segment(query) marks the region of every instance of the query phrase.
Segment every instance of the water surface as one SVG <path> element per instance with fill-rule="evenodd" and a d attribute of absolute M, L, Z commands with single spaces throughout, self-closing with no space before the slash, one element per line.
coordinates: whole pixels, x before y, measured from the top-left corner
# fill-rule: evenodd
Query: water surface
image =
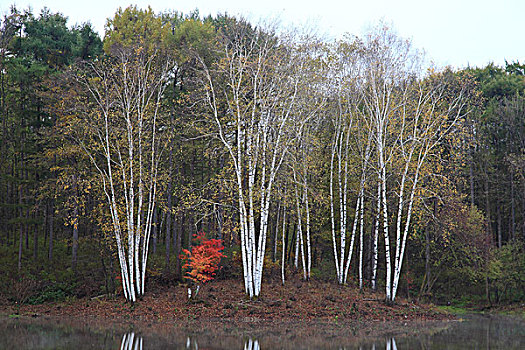
<path fill-rule="evenodd" d="M 458 321 L 417 323 L 373 323 L 353 324 L 333 323 L 264 323 L 258 322 L 230 323 L 220 322 L 175 324 L 165 323 L 136 324 L 108 323 L 102 324 L 92 320 L 71 320 L 48 318 L 0 318 L 0 349 L 124 349 L 128 350 L 171 349 L 241 349 L 248 350 L 285 349 L 494 349 L 525 349 L 525 323 L 523 319 L 509 317 L 474 315 Z"/>

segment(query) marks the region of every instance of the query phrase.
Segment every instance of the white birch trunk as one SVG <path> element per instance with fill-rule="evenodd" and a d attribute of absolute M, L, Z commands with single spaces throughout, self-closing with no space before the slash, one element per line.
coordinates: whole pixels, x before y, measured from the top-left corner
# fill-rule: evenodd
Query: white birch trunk
<path fill-rule="evenodd" d="M 282 285 L 286 284 L 285 283 L 285 260 L 286 244 L 285 240 L 286 218 L 286 207 L 283 212 L 283 216 L 282 235 L 282 252 L 281 267 L 281 271 Z"/>
<path fill-rule="evenodd" d="M 404 227 L 402 240 L 400 244 L 401 246 L 399 259 L 396 260 L 393 283 L 392 288 L 392 301 L 394 301 L 397 293 L 401 271 L 406 245 L 411 218 L 414 200 L 414 196 L 417 188 L 419 176 L 420 169 L 423 162 L 426 154 L 424 156 L 420 156 L 413 181 L 413 184 L 411 189 L 409 202 L 408 206 L 406 222 Z"/>
<path fill-rule="evenodd" d="M 301 206 L 299 197 L 298 184 L 295 166 L 292 166 L 293 177 L 294 181 L 294 189 L 296 200 L 297 227 L 296 252 L 295 266 L 297 269 L 298 252 L 299 244 L 301 251 L 301 258 L 303 270 L 303 279 L 307 281 L 307 274 L 305 257 L 304 246 L 303 234 L 302 227 L 302 221 Z"/>
<path fill-rule="evenodd" d="M 276 175 L 282 164 L 291 142 L 291 117 L 295 115 L 295 102 L 299 90 L 298 85 L 303 84 L 304 62 L 296 60 L 300 55 L 285 46 L 285 42 L 273 40 L 259 28 L 246 30 L 245 23 L 239 23 L 231 30 L 238 30 L 237 36 L 223 37 L 224 51 L 224 59 L 210 67 L 201 57 L 197 56 L 202 68 L 204 90 L 218 137 L 230 154 L 236 174 L 239 202 L 239 213 L 241 240 L 241 250 L 246 291 L 250 298 L 257 297 L 261 291 L 268 226 L 269 210 L 273 197 L 273 186 Z M 216 81 L 227 81 L 220 90 L 215 88 Z M 223 103 L 227 105 L 227 113 L 218 105 Z M 293 120 L 300 124 L 306 122 L 301 120 Z M 237 135 L 236 143 L 232 135 Z"/>
<path fill-rule="evenodd" d="M 383 225 L 385 245 L 386 274 L 385 283 L 387 303 L 393 303 L 397 292 L 416 194 L 418 192 L 420 172 L 429 153 L 457 123 L 464 112 L 463 90 L 458 92 L 453 88 L 454 94 L 445 96 L 446 86 L 451 81 L 457 83 L 449 72 L 431 74 L 428 81 L 423 82 L 425 78 L 421 78 L 422 56 L 412 48 L 410 42 L 398 37 L 386 27 L 377 27 L 364 41 L 361 52 L 362 56 L 364 89 L 360 92 L 364 106 L 366 121 L 374 130 L 374 142 L 377 159 L 378 187 L 377 199 L 376 228 L 374 236 L 374 256 L 372 270 L 372 288 L 376 288 L 377 250 L 377 238 L 380 224 Z M 397 215 L 392 218 L 395 235 L 394 270 L 392 276 L 392 266 L 388 203 L 393 201 L 392 195 L 397 199 Z M 411 183 L 408 202 L 406 198 L 406 186 Z M 414 154 L 418 154 L 417 159 L 413 159 Z M 382 211 L 382 224 L 380 219 Z"/>
<path fill-rule="evenodd" d="M 307 180 L 305 175 L 304 194 L 305 201 L 306 219 L 306 229 L 307 251 L 307 279 L 310 280 L 311 276 L 311 267 L 312 263 L 311 250 L 310 227 L 310 212 L 309 208 L 308 191 Z"/>
<path fill-rule="evenodd" d="M 330 170 L 330 205 L 331 227 L 332 239 L 335 265 L 336 269 L 336 275 L 339 282 L 340 280 L 340 269 L 337 251 L 336 232 L 335 220 L 334 197 L 333 183 L 334 171 L 334 166 L 335 150 L 337 147 L 336 141 L 338 137 L 336 135 L 334 138 L 334 144 L 332 147 L 331 161 Z"/>
<path fill-rule="evenodd" d="M 339 205 L 340 219 L 340 267 L 345 266 L 345 254 L 346 242 L 347 206 L 346 200 L 347 198 L 347 180 L 346 171 L 343 176 L 342 167 L 343 155 L 342 153 L 343 149 L 343 145 L 344 127 L 341 135 L 340 144 L 338 155 L 338 169 L 339 199 L 340 207 Z M 343 271 L 341 271 L 341 275 L 339 277 L 339 283 L 342 284 L 345 282 L 344 279 Z M 344 176 L 344 180 L 342 179 Z"/>
<path fill-rule="evenodd" d="M 377 203 L 376 210 L 375 227 L 373 241 L 373 249 L 372 256 L 373 254 L 372 263 L 372 276 L 371 280 L 372 290 L 375 291 L 377 290 L 377 277 L 378 255 L 378 242 L 380 221 L 381 205 L 381 183 L 382 182 L 378 181 L 377 192 Z"/>
<path fill-rule="evenodd" d="M 365 195 L 361 194 L 360 216 L 360 233 L 359 238 L 360 242 L 359 251 L 359 289 L 362 290 L 363 288 L 363 253 L 364 221 L 364 196 Z"/>
<path fill-rule="evenodd" d="M 388 221 L 387 195 L 386 174 L 386 166 L 383 158 L 382 147 L 379 148 L 381 179 L 382 199 L 383 221 L 383 225 L 385 244 L 386 275 L 386 281 L 385 285 L 386 291 L 386 299 L 387 303 L 392 302 L 391 292 L 392 270 L 390 252 L 389 224 Z"/>
<path fill-rule="evenodd" d="M 294 265 L 295 269 L 298 269 L 299 253 L 299 243 L 300 239 L 299 234 L 299 227 L 297 227 L 296 230 L 295 244 L 294 259 Z"/>
<path fill-rule="evenodd" d="M 350 246 L 347 259 L 346 261 L 346 265 L 344 273 L 343 282 L 345 285 L 347 282 L 348 272 L 350 267 L 355 239 L 356 230 L 357 230 L 358 221 L 360 204 L 361 204 L 361 198 L 362 197 L 358 196 L 356 204 L 354 219 L 352 229 Z"/>
<path fill-rule="evenodd" d="M 277 254 L 277 250 L 278 232 L 280 220 L 281 202 L 280 200 L 279 203 L 277 210 L 277 213 L 275 230 L 274 239 L 273 255 L 274 261 L 272 262 L 275 262 Z"/>
<path fill-rule="evenodd" d="M 160 100 L 168 81 L 168 74 L 171 64 L 168 60 L 160 59 L 156 52 L 146 54 L 122 49 L 118 54 L 119 62 L 112 66 L 100 66 L 95 62 L 89 66 L 95 79 L 79 77 L 79 81 L 88 89 L 91 98 L 95 101 L 98 114 L 86 116 L 85 121 L 102 148 L 103 162 L 99 162 L 98 150 L 92 144 L 85 142 L 82 136 L 78 137 L 78 141 L 100 174 L 111 218 L 121 270 L 123 292 L 126 299 L 134 302 L 145 293 L 145 277 L 153 213 L 155 206 L 158 162 L 157 141 L 157 116 L 160 106 Z"/>

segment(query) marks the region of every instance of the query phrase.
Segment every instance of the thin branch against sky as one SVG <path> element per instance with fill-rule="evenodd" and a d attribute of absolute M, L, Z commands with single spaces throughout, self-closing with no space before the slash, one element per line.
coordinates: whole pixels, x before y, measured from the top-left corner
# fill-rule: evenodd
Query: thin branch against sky
<path fill-rule="evenodd" d="M 429 58 L 439 66 L 450 65 L 459 68 L 469 66 L 483 66 L 491 62 L 501 65 L 506 61 L 525 61 L 524 28 L 523 15 L 525 11 L 525 0 L 443 0 L 437 1 L 415 0 L 349 0 L 345 1 L 329 0 L 314 2 L 298 0 L 268 0 L 257 2 L 238 0 L 192 0 L 180 1 L 152 0 L 120 1 L 95 0 L 79 2 L 67 0 L 4 0 L 0 5 L 0 12 L 5 14 L 13 3 L 21 10 L 31 6 L 36 14 L 46 5 L 52 12 L 60 12 L 69 18 L 69 25 L 90 21 L 101 36 L 107 18 L 112 17 L 119 6 L 126 7 L 131 3 L 143 8 L 149 5 L 157 12 L 168 10 L 175 10 L 186 14 L 198 8 L 201 15 L 213 15 L 226 12 L 232 15 L 242 15 L 256 22 L 259 18 L 279 18 L 284 25 L 309 26 L 316 27 L 319 34 L 330 38 L 340 38 L 346 33 L 358 35 L 367 27 L 381 20 L 392 24 L 402 36 L 412 39 L 416 46 L 425 50 Z"/>

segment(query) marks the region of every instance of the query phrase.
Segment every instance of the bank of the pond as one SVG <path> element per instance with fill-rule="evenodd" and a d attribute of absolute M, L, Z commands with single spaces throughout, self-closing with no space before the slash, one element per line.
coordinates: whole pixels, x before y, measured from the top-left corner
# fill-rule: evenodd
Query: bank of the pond
<path fill-rule="evenodd" d="M 460 317 L 460 316 L 472 314 L 498 315 L 513 316 L 519 317 L 525 320 L 525 303 L 521 302 L 516 303 L 492 305 L 482 304 L 455 305 L 437 306 L 437 309 L 443 312 L 452 314 Z"/>
<path fill-rule="evenodd" d="M 167 321 L 218 320 L 236 322 L 313 321 L 327 321 L 333 323 L 344 321 L 375 321 L 379 322 L 394 321 L 441 320 L 454 319 L 452 314 L 428 304 L 420 304 L 400 298 L 394 306 L 384 304 L 383 295 L 367 292 L 361 293 L 355 288 L 322 281 L 303 282 L 299 280 L 288 282 L 284 287 L 278 281 L 265 283 L 261 296 L 253 301 L 246 298 L 242 283 L 236 280 L 222 280 L 212 282 L 202 287 L 196 301 L 188 301 L 186 285 L 150 288 L 142 299 L 133 304 L 126 302 L 122 296 L 101 296 L 92 298 L 72 299 L 56 303 L 45 303 L 37 305 L 14 305 L 8 302 L 0 306 L 0 313 L 4 315 L 16 314 L 39 317 L 47 316 L 58 317 L 90 317 L 100 319 L 128 321 Z"/>

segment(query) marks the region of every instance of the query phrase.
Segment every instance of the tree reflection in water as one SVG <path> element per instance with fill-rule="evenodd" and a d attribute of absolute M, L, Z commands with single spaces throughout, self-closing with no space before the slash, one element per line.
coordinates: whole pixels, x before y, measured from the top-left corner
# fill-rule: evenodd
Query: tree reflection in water
<path fill-rule="evenodd" d="M 249 340 L 245 342 L 244 349 L 245 350 L 260 350 L 260 346 L 258 340 L 253 340 L 250 338 Z"/>
<path fill-rule="evenodd" d="M 278 348 L 283 349 L 339 349 L 382 350 L 442 348 L 451 349 L 525 349 L 525 321 L 520 318 L 489 315 L 473 315 L 454 322 L 425 323 L 393 338 L 391 333 L 387 335 L 371 332 L 361 337 L 350 336 L 346 329 L 340 329 L 336 332 L 331 329 L 320 329 L 320 333 L 305 337 L 293 332 L 275 332 L 275 334 L 240 334 L 239 330 L 224 332 L 220 329 L 210 332 L 195 334 L 185 330 L 168 328 L 166 334 L 157 333 L 152 329 L 148 330 L 135 327 L 127 332 L 114 327 L 101 328 L 99 324 L 86 323 L 83 319 L 81 324 L 53 318 L 0 318 L 0 349 L 18 349 L 22 350 L 80 348 L 133 350 L 170 349 L 236 349 L 265 350 Z"/>
<path fill-rule="evenodd" d="M 186 344 L 186 349 L 189 349 L 198 350 L 198 344 L 196 339 L 193 339 L 193 347 L 191 346 L 192 344 L 192 339 L 189 337 L 187 337 Z"/>
<path fill-rule="evenodd" d="M 387 338 L 386 341 L 386 350 L 397 350 L 397 347 L 396 342 L 394 337 L 390 338 Z M 376 343 L 372 343 L 370 348 L 371 350 L 375 350 L 379 348 L 376 347 Z M 368 348 L 361 346 L 360 347 L 359 345 L 359 350 L 364 350 Z M 339 348 L 339 350 L 346 350 L 346 348 L 344 346 L 343 348 Z"/>
<path fill-rule="evenodd" d="M 135 332 L 130 332 L 125 334 L 124 334 L 122 339 L 121 344 L 120 350 L 142 350 L 143 348 L 143 338 L 139 336 L 135 336 Z"/>
<path fill-rule="evenodd" d="M 386 350 L 397 350 L 396 342 L 394 337 L 393 337 L 389 339 L 388 338 L 386 345 Z"/>
<path fill-rule="evenodd" d="M 143 350 L 143 337 L 135 335 L 135 332 L 130 332 L 123 335 L 120 350 Z M 244 350 L 261 350 L 261 348 L 258 340 L 250 338 L 244 342 Z M 186 342 L 186 349 L 197 350 L 199 349 L 198 343 L 196 339 L 194 338 L 187 337 Z M 397 350 L 396 342 L 394 337 L 386 339 L 386 350 Z M 372 343 L 370 349 L 373 350 L 380 349 L 376 345 L 376 343 Z M 366 350 L 368 347 L 359 346 L 359 350 Z M 339 350 L 346 350 L 346 347 L 339 347 Z"/>

